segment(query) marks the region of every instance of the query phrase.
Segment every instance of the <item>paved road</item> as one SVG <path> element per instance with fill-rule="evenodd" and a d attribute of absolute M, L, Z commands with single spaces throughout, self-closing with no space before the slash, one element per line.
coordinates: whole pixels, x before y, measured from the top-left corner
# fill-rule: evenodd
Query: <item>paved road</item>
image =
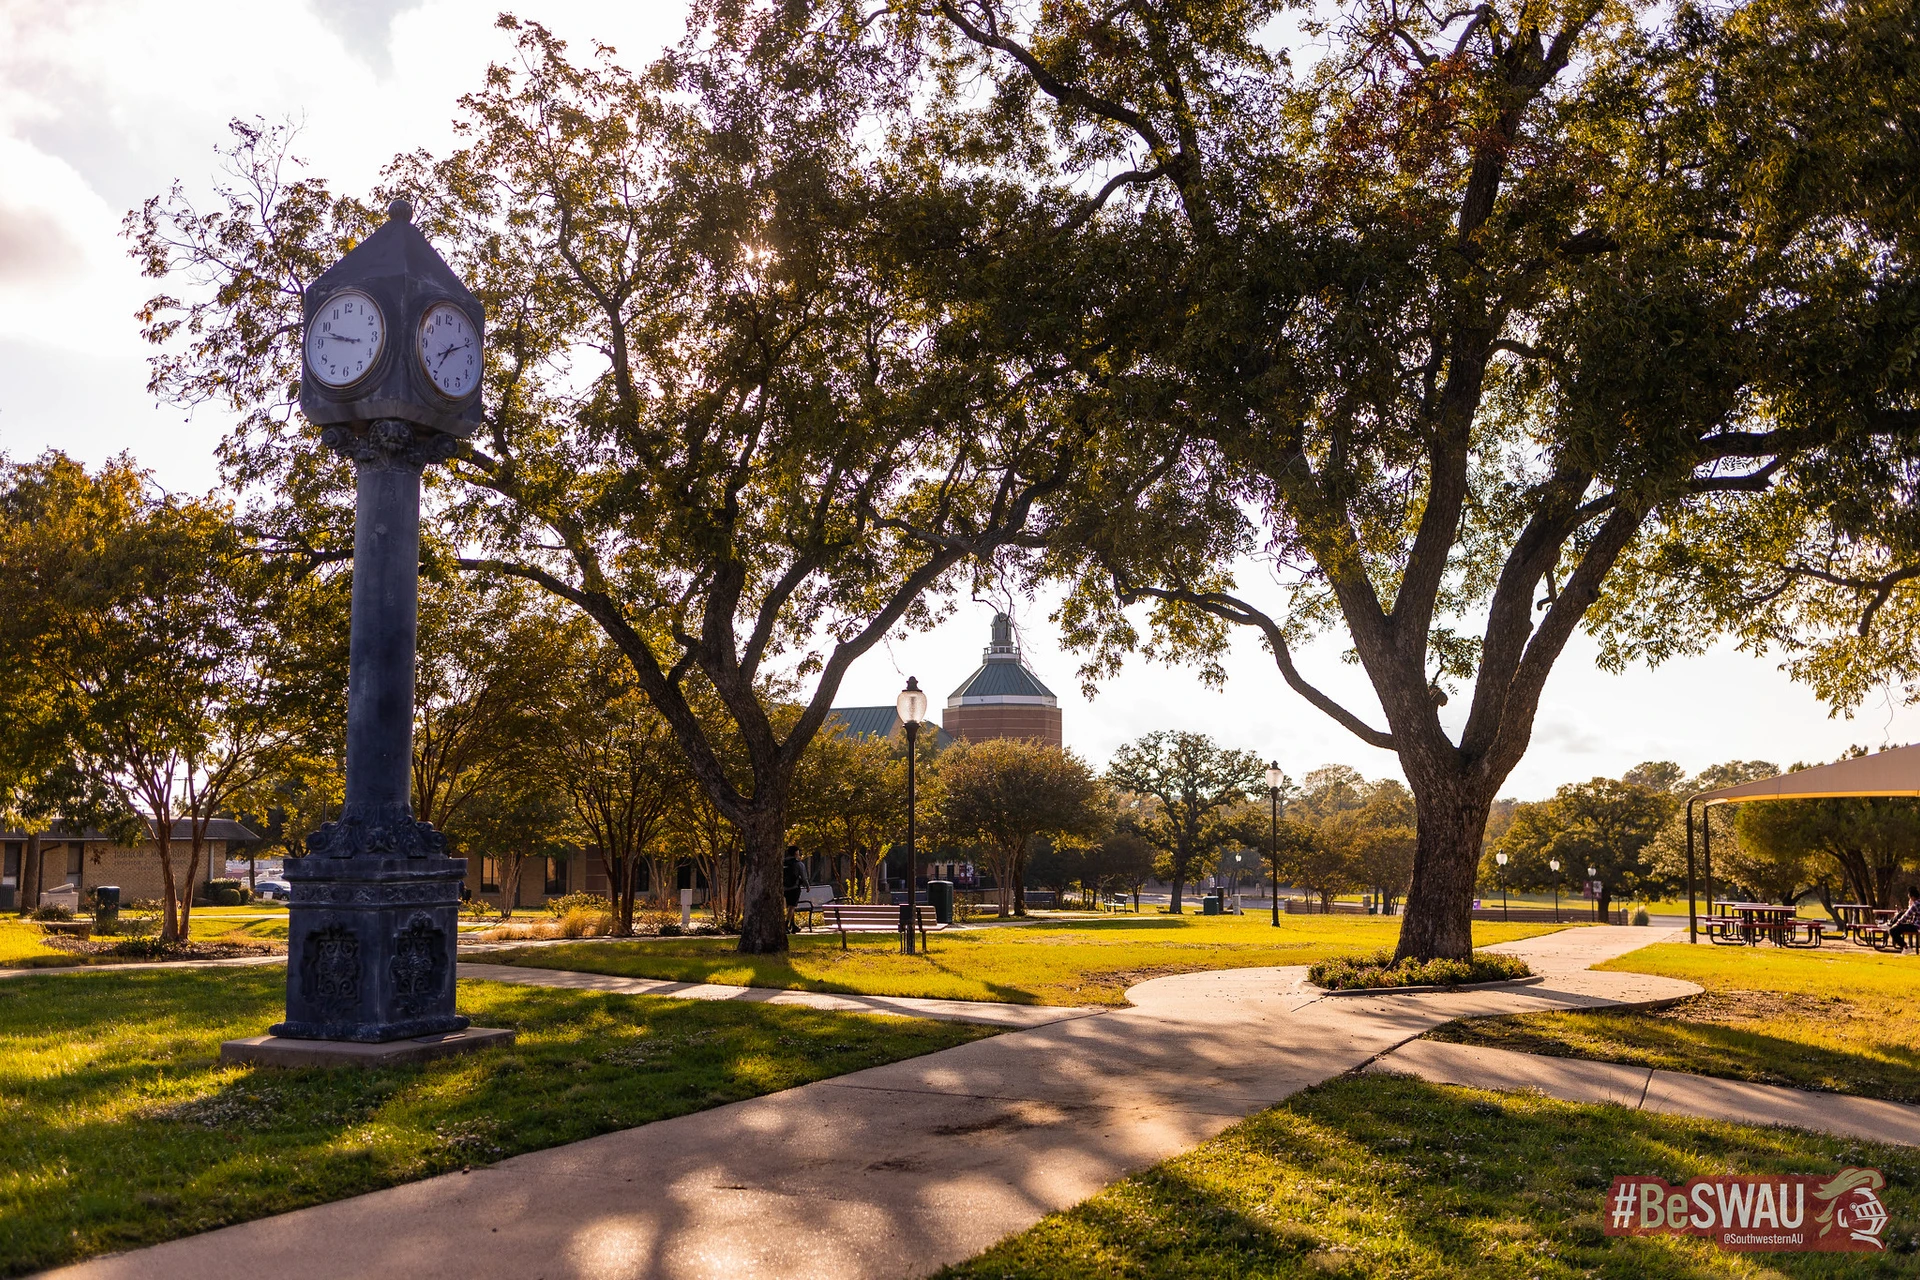
<path fill-rule="evenodd" d="M 1134 1171 L 1188 1149 L 1301 1089 L 1364 1064 L 1456 1016 L 1669 1002 L 1699 989 L 1673 979 L 1583 969 L 1660 938 L 1647 928 L 1588 928 L 1502 946 L 1537 962 L 1546 983 L 1445 994 L 1322 999 L 1298 967 L 1244 970 L 1155 978 L 1128 991 L 1134 1007 L 1069 1018 L 898 1063 L 437 1178 L 237 1226 L 64 1270 L 61 1277 L 205 1280 L 271 1275 L 280 1280 L 399 1275 L 415 1280 L 820 1277 L 855 1280 L 921 1276 L 966 1257 Z"/>

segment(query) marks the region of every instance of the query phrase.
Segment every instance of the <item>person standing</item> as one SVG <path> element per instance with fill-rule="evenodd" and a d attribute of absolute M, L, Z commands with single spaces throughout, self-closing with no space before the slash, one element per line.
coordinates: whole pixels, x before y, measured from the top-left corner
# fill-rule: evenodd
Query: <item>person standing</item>
<path fill-rule="evenodd" d="M 789 933 L 798 932 L 796 913 L 798 903 L 810 883 L 805 867 L 799 856 L 799 846 L 788 845 L 783 866 L 783 887 L 787 910 Z"/>

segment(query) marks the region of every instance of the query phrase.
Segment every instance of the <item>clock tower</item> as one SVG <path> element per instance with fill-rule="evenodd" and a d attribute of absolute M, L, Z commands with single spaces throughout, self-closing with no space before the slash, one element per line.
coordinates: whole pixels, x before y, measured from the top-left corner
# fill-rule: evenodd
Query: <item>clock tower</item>
<path fill-rule="evenodd" d="M 457 917 L 466 861 L 448 856 L 445 837 L 412 814 L 410 778 L 417 619 L 421 477 L 424 467 L 452 456 L 480 424 L 485 312 L 413 223 L 411 206 L 397 199 L 386 223 L 308 286 L 304 300 L 302 411 L 321 431 L 322 443 L 354 465 L 356 490 L 344 804 L 339 818 L 308 836 L 306 855 L 286 862 L 290 899 L 286 1018 L 265 1036 L 223 1044 L 222 1060 L 283 1063 L 383 1062 L 433 1056 L 512 1038 L 509 1031 L 474 1028 L 454 1009 Z"/>

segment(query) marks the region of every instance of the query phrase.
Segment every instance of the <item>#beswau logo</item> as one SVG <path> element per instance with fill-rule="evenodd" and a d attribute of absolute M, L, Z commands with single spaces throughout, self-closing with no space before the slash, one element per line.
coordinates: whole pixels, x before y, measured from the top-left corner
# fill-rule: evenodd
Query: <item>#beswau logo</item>
<path fill-rule="evenodd" d="M 1678 1235 L 1710 1237 L 1723 1249 L 1738 1251 L 1874 1252 L 1883 1250 L 1888 1214 L 1877 1193 L 1886 1183 L 1880 1170 L 1848 1167 L 1829 1177 L 1818 1175 L 1729 1176 L 1693 1178 L 1678 1186 L 1650 1177 L 1615 1177 L 1610 1190 L 1606 1234 L 1617 1236 Z"/>

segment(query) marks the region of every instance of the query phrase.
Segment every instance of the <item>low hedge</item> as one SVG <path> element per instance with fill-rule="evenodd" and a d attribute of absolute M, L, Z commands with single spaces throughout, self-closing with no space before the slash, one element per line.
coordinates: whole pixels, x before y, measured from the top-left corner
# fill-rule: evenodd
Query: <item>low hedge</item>
<path fill-rule="evenodd" d="M 1416 986 L 1456 987 L 1463 984 L 1508 981 L 1531 976 L 1532 971 L 1524 961 L 1510 956 L 1476 952 L 1466 960 L 1436 959 L 1423 962 L 1410 958 L 1395 963 L 1391 948 L 1367 955 L 1322 960 L 1309 966 L 1310 981 L 1326 990 L 1387 989 Z"/>

